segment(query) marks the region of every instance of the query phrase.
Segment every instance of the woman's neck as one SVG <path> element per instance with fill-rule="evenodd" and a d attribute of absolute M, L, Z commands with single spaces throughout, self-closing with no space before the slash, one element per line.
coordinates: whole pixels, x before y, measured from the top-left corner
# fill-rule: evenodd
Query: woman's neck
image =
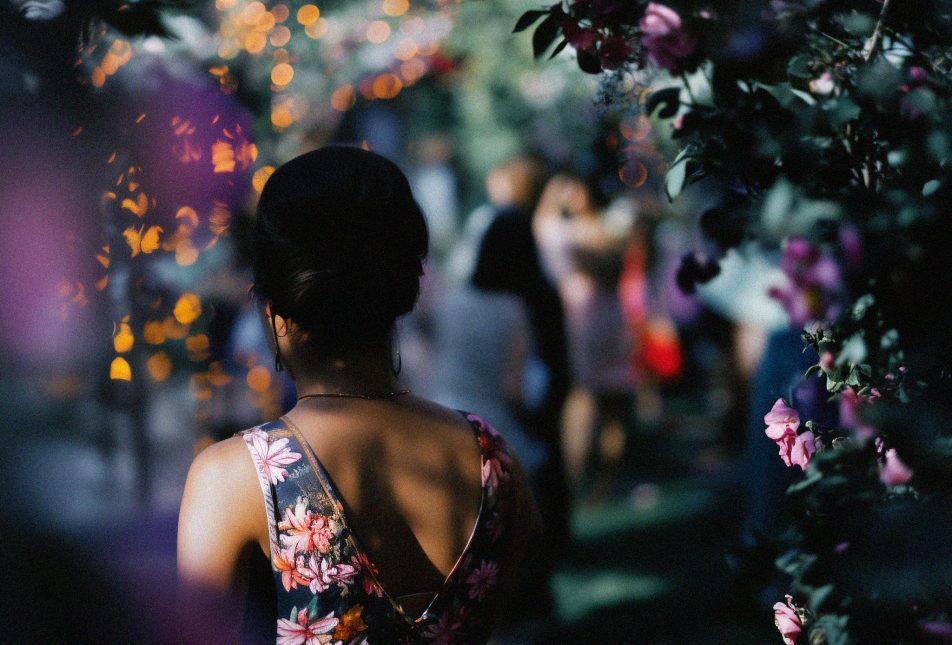
<path fill-rule="evenodd" d="M 402 389 L 394 373 L 389 356 L 378 353 L 323 359 L 315 359 L 294 366 L 295 381 L 299 397 L 317 394 L 342 394 L 372 396 L 388 394 Z"/>

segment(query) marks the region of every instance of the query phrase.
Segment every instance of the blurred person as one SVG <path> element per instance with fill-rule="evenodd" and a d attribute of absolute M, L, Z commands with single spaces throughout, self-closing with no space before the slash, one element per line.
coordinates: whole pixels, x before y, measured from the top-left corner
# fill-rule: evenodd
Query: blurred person
<path fill-rule="evenodd" d="M 563 417 L 563 430 L 566 466 L 570 479 L 582 487 L 591 470 L 602 483 L 610 478 L 621 459 L 633 421 L 634 381 L 630 362 L 631 348 L 618 292 L 623 243 L 611 234 L 602 217 L 604 199 L 578 176 L 563 172 L 553 177 L 545 187 L 533 217 L 532 224 L 547 271 L 556 284 L 564 307 L 572 382 Z"/>
<path fill-rule="evenodd" d="M 533 370 L 532 355 L 565 360 L 564 337 L 561 326 L 561 310 L 558 298 L 542 273 L 528 219 L 511 211 L 496 216 L 481 240 L 473 273 L 468 283 L 449 290 L 437 302 L 435 319 L 437 399 L 449 406 L 485 410 L 486 417 L 501 429 L 518 450 L 542 512 L 545 536 L 536 546 L 539 554 L 519 596 L 526 602 L 508 617 L 510 627 L 522 629 L 520 622 L 548 618 L 553 610 L 549 579 L 570 536 L 568 489 L 564 474 L 559 426 L 564 380 L 546 377 L 549 373 L 538 357 Z M 545 322 L 552 326 L 541 333 L 533 325 L 533 312 L 546 311 L 549 302 L 553 313 Z M 559 334 L 554 343 L 547 334 Z"/>
<path fill-rule="evenodd" d="M 537 538 L 538 516 L 518 460 L 503 438 L 477 415 L 457 412 L 420 398 L 400 386 L 392 362 L 392 335 L 396 319 L 413 309 L 428 243 L 425 221 L 405 177 L 390 160 L 358 148 L 328 147 L 298 157 L 276 170 L 262 190 L 253 237 L 255 292 L 264 302 L 278 362 L 295 381 L 299 396 L 296 406 L 282 418 L 216 444 L 198 456 L 188 475 L 179 521 L 178 565 L 184 583 L 221 591 L 249 589 L 243 572 L 270 558 L 274 587 L 263 593 L 277 599 L 276 636 L 277 643 L 343 641 L 374 643 L 487 642 L 493 623 L 526 562 L 527 545 Z"/>

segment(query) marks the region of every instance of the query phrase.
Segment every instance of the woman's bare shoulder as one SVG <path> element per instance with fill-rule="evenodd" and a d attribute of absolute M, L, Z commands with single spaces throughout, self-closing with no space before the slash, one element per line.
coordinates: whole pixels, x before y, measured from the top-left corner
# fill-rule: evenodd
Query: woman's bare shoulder
<path fill-rule="evenodd" d="M 249 542 L 256 541 L 263 545 L 267 531 L 264 502 L 253 463 L 242 437 L 233 437 L 212 445 L 198 455 L 189 470 L 185 485 L 179 519 L 178 536 L 178 556 L 179 570 L 186 579 L 208 586 L 224 589 L 232 582 L 239 551 Z"/>
<path fill-rule="evenodd" d="M 215 487 L 231 487 L 244 481 L 255 481 L 256 476 L 250 454 L 244 440 L 241 436 L 234 436 L 213 444 L 198 454 L 192 465 L 190 472 L 210 481 Z"/>

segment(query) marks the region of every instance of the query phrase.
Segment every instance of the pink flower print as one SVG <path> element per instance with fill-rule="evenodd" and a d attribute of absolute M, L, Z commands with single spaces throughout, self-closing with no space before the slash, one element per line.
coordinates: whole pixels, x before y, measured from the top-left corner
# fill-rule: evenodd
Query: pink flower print
<path fill-rule="evenodd" d="M 429 626 L 424 636 L 432 639 L 432 645 L 448 645 L 452 643 L 456 635 L 456 632 L 462 625 L 450 611 L 443 614 L 437 622 Z"/>
<path fill-rule="evenodd" d="M 775 617 L 775 623 L 783 638 L 785 645 L 795 645 L 796 640 L 802 629 L 802 622 L 792 602 L 792 596 L 786 595 L 787 603 L 786 605 L 780 602 L 775 603 L 774 607 Z"/>
<path fill-rule="evenodd" d="M 368 556 L 363 552 L 358 555 L 352 556 L 351 561 L 356 573 L 361 574 L 361 580 L 364 592 L 369 595 L 376 594 L 379 598 L 384 595 L 383 590 L 375 580 L 374 576 L 378 573 L 377 569 L 369 560 Z"/>
<path fill-rule="evenodd" d="M 334 535 L 329 517 L 308 510 L 305 502 L 301 501 L 296 504 L 293 509 L 289 507 L 284 510 L 284 519 L 278 524 L 278 530 L 286 532 L 281 535 L 281 539 L 286 548 L 294 552 L 308 552 L 316 549 L 322 553 L 326 552 Z"/>
<path fill-rule="evenodd" d="M 357 573 L 357 569 L 353 566 L 348 564 L 338 564 L 330 568 L 327 575 L 333 581 L 335 581 L 344 586 L 351 582 Z"/>
<path fill-rule="evenodd" d="M 648 60 L 659 67 L 675 72 L 680 71 L 680 61 L 687 56 L 694 50 L 695 42 L 694 36 L 684 29 L 681 18 L 675 11 L 665 5 L 649 1 L 644 15 L 638 24 L 642 34 L 642 44 L 648 55 Z"/>
<path fill-rule="evenodd" d="M 469 598 L 476 598 L 478 602 L 482 602 L 487 593 L 494 587 L 497 582 L 498 572 L 498 567 L 495 563 L 485 560 L 483 560 L 480 566 L 470 574 L 466 581 L 469 584 L 473 585 L 468 594 Z"/>
<path fill-rule="evenodd" d="M 283 467 L 293 464 L 301 458 L 301 454 L 292 451 L 287 446 L 289 441 L 286 437 L 270 443 L 268 434 L 264 431 L 259 429 L 245 434 L 244 438 L 256 458 L 255 460 L 258 466 L 269 479 L 272 485 L 283 481 L 289 472 Z"/>
<path fill-rule="evenodd" d="M 297 616 L 297 623 L 287 619 L 279 619 L 277 623 L 277 636 L 276 645 L 323 645 L 332 639 L 327 634 L 336 627 L 339 619 L 333 617 L 333 612 L 309 625 L 307 623 L 307 609 L 302 609 Z"/>
<path fill-rule="evenodd" d="M 285 551 L 275 550 L 272 554 L 272 564 L 275 570 L 281 572 L 282 578 L 282 584 L 287 592 L 299 585 L 307 585 L 308 581 L 298 573 L 293 551 Z"/>
<path fill-rule="evenodd" d="M 320 593 L 324 591 L 332 584 L 336 582 L 343 585 L 347 584 L 357 573 L 355 567 L 346 564 L 332 565 L 326 557 L 318 560 L 313 553 L 305 563 L 303 556 L 299 556 L 297 568 L 298 573 L 308 581 L 308 586 L 312 593 Z"/>
<path fill-rule="evenodd" d="M 914 472 L 905 465 L 900 459 L 896 453 L 895 449 L 889 449 L 884 452 L 883 458 L 884 462 L 880 466 L 879 478 L 885 485 L 890 486 L 905 484 L 913 476 Z"/>
<path fill-rule="evenodd" d="M 497 459 L 486 459 L 482 466 L 482 485 L 487 488 L 492 492 L 498 489 L 501 482 L 505 480 L 505 473 L 502 469 L 501 465 Z"/>
<path fill-rule="evenodd" d="M 497 509 L 488 520 L 485 525 L 491 536 L 493 541 L 498 540 L 501 535 L 505 525 L 504 521 L 502 520 L 500 512 Z"/>

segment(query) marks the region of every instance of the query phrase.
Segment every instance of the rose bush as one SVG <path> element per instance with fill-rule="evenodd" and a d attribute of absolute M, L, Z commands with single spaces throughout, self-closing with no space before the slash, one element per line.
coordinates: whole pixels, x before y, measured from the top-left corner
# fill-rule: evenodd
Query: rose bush
<path fill-rule="evenodd" d="M 612 106 L 619 111 L 655 120 L 657 137 L 669 137 L 678 150 L 663 182 L 669 198 L 676 199 L 684 187 L 701 181 L 712 206 L 698 217 L 706 243 L 686 255 L 676 280 L 687 293 L 719 275 L 718 260 L 729 251 L 776 256 L 788 280 L 774 291 L 820 358 L 806 376 L 826 389 L 840 414 L 822 425 L 817 411 L 793 399 L 800 413 L 781 400 L 765 417 L 768 438 L 777 442 L 782 460 L 806 471 L 788 490 L 797 528 L 778 563 L 792 578 L 791 590 L 811 611 L 798 613 L 790 602 L 777 610 L 791 629 L 783 638 L 794 639 L 793 615 L 812 644 L 923 642 L 924 634 L 936 636 L 952 614 L 952 542 L 934 529 L 952 522 L 952 309 L 952 95 L 952 3 L 936 1 L 742 0 L 596 2 L 592 0 L 567 0 L 522 16 L 517 31 L 536 24 L 532 43 L 537 55 L 579 42 L 578 29 L 589 39 L 576 51 L 579 67 L 594 74 L 605 70 L 603 97 L 617 97 L 627 74 L 634 89 Z M 629 50 L 621 66 L 605 45 L 613 37 Z"/>

